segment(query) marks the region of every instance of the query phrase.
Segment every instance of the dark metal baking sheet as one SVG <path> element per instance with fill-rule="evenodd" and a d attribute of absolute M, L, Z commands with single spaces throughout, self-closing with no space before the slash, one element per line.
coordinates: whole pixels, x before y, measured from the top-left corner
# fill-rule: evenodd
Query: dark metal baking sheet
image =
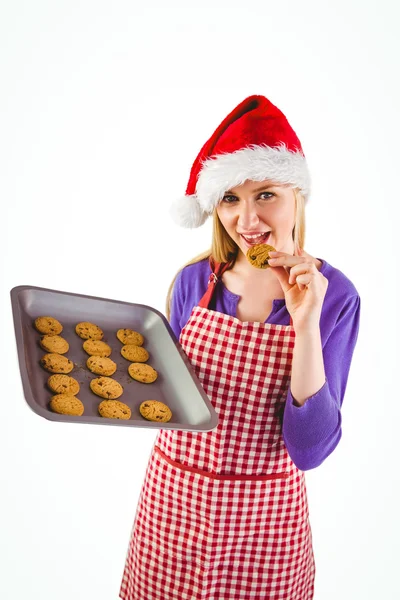
<path fill-rule="evenodd" d="M 195 431 L 211 431 L 218 425 L 218 417 L 212 405 L 166 319 L 160 312 L 148 306 L 30 286 L 24 285 L 11 289 L 11 299 L 19 364 L 25 399 L 34 412 L 49 420 L 67 422 Z M 41 335 L 35 328 L 32 322 L 39 316 L 52 316 L 59 320 L 64 328 L 61 334 L 70 344 L 69 352 L 64 355 L 74 362 L 74 368 L 70 375 L 77 379 L 81 387 L 78 397 L 84 403 L 84 413 L 81 417 L 56 414 L 49 409 L 49 402 L 53 393 L 47 388 L 46 381 L 51 374 L 42 368 L 39 361 L 46 352 L 38 345 Z M 112 347 L 111 359 L 117 363 L 117 371 L 113 376 L 124 388 L 124 394 L 118 399 L 130 407 L 132 414 L 130 420 L 110 419 L 102 418 L 98 413 L 98 405 L 103 399 L 95 395 L 89 388 L 89 381 L 98 376 L 90 372 L 85 365 L 88 356 L 82 347 L 83 341 L 75 332 L 75 325 L 82 321 L 94 322 L 104 330 L 103 340 Z M 152 385 L 134 381 L 128 374 L 129 362 L 120 355 L 122 344 L 116 337 L 118 328 L 130 328 L 143 334 L 145 339 L 144 346 L 151 356 L 147 362 L 159 372 L 158 379 Z M 140 414 L 139 406 L 143 400 L 159 400 L 167 404 L 173 413 L 169 423 L 159 423 L 145 420 Z"/>

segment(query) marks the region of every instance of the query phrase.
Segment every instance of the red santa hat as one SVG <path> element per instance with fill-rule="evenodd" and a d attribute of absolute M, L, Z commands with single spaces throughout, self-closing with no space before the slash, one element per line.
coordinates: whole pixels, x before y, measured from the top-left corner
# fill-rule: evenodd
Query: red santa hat
<path fill-rule="evenodd" d="M 257 181 L 272 180 L 277 183 L 287 184 L 300 189 L 307 202 L 310 191 L 310 178 L 307 165 L 299 139 L 282 112 L 265 97 L 261 95 L 252 95 L 245 99 L 225 118 L 202 148 L 192 166 L 185 196 L 175 201 L 171 209 L 171 215 L 175 222 L 184 227 L 193 228 L 201 226 L 211 214 L 226 191 L 249 180 Z"/>

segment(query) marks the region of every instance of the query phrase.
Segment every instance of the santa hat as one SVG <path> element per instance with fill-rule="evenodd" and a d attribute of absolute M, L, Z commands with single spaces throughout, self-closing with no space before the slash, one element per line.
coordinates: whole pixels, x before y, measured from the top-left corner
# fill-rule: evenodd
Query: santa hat
<path fill-rule="evenodd" d="M 201 226 L 211 214 L 226 191 L 249 180 L 260 181 L 270 179 L 277 183 L 288 184 L 300 189 L 307 202 L 310 190 L 310 178 L 305 158 L 299 139 L 282 112 L 265 97 L 261 95 L 252 95 L 244 100 L 225 118 L 202 148 L 192 166 L 185 196 L 175 201 L 171 209 L 171 214 L 175 222 L 184 227 L 193 228 Z"/>

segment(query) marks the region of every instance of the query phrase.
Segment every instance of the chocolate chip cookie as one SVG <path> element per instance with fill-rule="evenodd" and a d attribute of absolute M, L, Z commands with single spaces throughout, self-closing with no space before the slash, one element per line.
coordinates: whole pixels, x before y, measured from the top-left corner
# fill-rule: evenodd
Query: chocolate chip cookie
<path fill-rule="evenodd" d="M 40 363 L 43 367 L 45 369 L 50 372 L 55 373 L 65 374 L 70 372 L 73 370 L 74 366 L 73 362 L 66 357 L 56 353 L 49 353 L 40 358 Z"/>
<path fill-rule="evenodd" d="M 149 354 L 145 348 L 141 347 L 131 344 L 126 344 L 121 349 L 121 355 L 126 359 L 132 362 L 138 362 L 142 363 L 147 361 L 149 358 Z"/>
<path fill-rule="evenodd" d="M 159 401 L 153 400 L 149 400 L 141 403 L 139 409 L 141 415 L 146 419 L 151 421 L 164 422 L 169 422 L 172 416 L 172 413 L 169 407 L 163 403 Z"/>
<path fill-rule="evenodd" d="M 131 410 L 126 404 L 121 402 L 117 400 L 105 400 L 100 403 L 98 407 L 98 411 L 101 416 L 105 418 L 111 418 L 128 420 L 131 416 Z"/>
<path fill-rule="evenodd" d="M 113 379 L 109 377 L 99 377 L 90 381 L 90 388 L 92 392 L 99 396 L 103 398 L 110 399 L 115 399 L 119 397 L 123 394 L 123 388 L 120 383 Z"/>
<path fill-rule="evenodd" d="M 65 394 L 60 394 L 53 396 L 50 402 L 50 407 L 52 411 L 61 414 L 80 416 L 84 413 L 84 406 L 82 402 L 77 397 Z"/>
<path fill-rule="evenodd" d="M 79 337 L 86 340 L 90 339 L 95 340 L 100 340 L 103 338 L 104 334 L 101 328 L 94 324 L 90 322 L 81 322 L 76 325 L 75 330 Z"/>
<path fill-rule="evenodd" d="M 128 368 L 128 372 L 131 377 L 137 381 L 144 383 L 152 383 L 156 380 L 158 376 L 158 372 L 153 368 L 149 365 L 141 363 L 136 363 L 132 363 Z"/>
<path fill-rule="evenodd" d="M 40 333 L 45 334 L 56 335 L 61 333 L 63 329 L 62 324 L 58 320 L 53 317 L 49 316 L 42 316 L 37 318 L 34 322 L 35 327 Z"/>
<path fill-rule="evenodd" d="M 265 269 L 269 267 L 268 261 L 269 257 L 269 252 L 276 252 L 275 248 L 267 244 L 258 244 L 251 247 L 247 252 L 247 258 L 250 263 L 256 268 Z"/>
<path fill-rule="evenodd" d="M 110 346 L 104 342 L 96 340 L 88 339 L 83 344 L 83 348 L 88 355 L 95 356 L 106 357 L 110 356 L 112 350 Z"/>
<path fill-rule="evenodd" d="M 144 342 L 144 338 L 142 334 L 131 329 L 119 329 L 116 334 L 119 341 L 125 344 L 130 344 L 138 346 L 142 346 Z"/>
<path fill-rule="evenodd" d="M 80 390 L 80 386 L 77 380 L 70 376 L 66 375 L 58 374 L 54 374 L 49 377 L 47 383 L 48 387 L 54 392 L 58 394 L 63 394 L 75 396 Z"/>
<path fill-rule="evenodd" d="M 106 376 L 110 376 L 114 374 L 117 369 L 117 366 L 115 362 L 109 358 L 105 357 L 97 356 L 93 355 L 88 358 L 86 362 L 87 368 L 93 373 L 100 375 Z"/>
<path fill-rule="evenodd" d="M 40 340 L 40 346 L 49 353 L 65 354 L 69 349 L 69 343 L 65 339 L 58 335 L 44 335 Z"/>

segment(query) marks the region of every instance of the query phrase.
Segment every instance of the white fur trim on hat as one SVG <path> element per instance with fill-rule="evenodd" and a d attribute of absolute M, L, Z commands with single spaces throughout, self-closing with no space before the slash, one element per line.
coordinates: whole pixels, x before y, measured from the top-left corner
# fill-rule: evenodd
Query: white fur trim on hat
<path fill-rule="evenodd" d="M 298 187 L 307 200 L 310 190 L 310 178 L 306 161 L 302 153 L 289 151 L 286 146 L 283 144 L 277 147 L 270 147 L 266 145 L 254 145 L 229 153 L 222 154 L 206 159 L 199 174 L 196 189 L 196 193 L 200 207 L 210 215 L 226 191 L 236 186 L 243 184 L 246 180 L 261 181 L 269 179 L 277 183 L 286 184 Z"/>
<path fill-rule="evenodd" d="M 199 204 L 198 199 L 195 195 L 186 195 L 174 201 L 170 209 L 170 214 L 175 223 L 186 228 L 197 228 L 204 224 L 209 215 L 203 211 Z"/>

